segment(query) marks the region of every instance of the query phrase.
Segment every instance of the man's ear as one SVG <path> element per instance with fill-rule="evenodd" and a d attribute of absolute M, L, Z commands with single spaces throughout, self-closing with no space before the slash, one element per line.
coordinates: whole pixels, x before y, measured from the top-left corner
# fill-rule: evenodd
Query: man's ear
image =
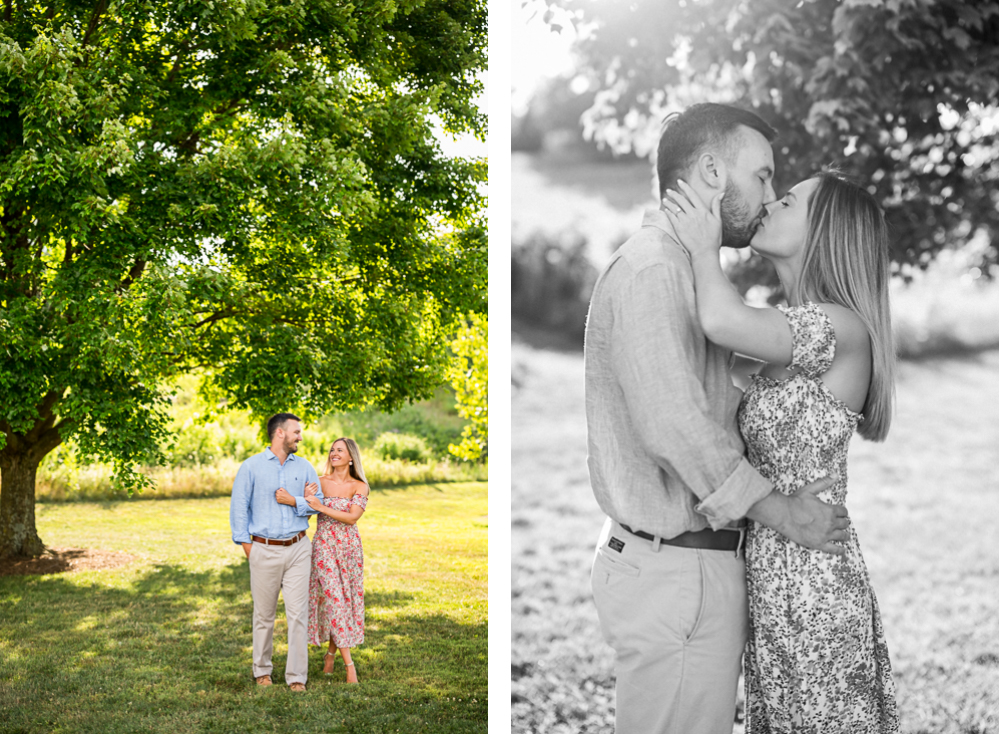
<path fill-rule="evenodd" d="M 728 178 L 728 170 L 722 157 L 714 153 L 704 152 L 699 157 L 695 167 L 694 176 L 707 187 L 717 192 L 724 191 Z"/>

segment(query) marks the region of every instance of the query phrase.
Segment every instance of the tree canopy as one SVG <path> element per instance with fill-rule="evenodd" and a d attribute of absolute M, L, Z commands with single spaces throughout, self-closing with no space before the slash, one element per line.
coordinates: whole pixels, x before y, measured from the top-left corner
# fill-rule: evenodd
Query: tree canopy
<path fill-rule="evenodd" d="M 465 313 L 485 311 L 484 159 L 447 158 L 436 140 L 435 129 L 485 138 L 485 119 L 474 102 L 486 62 L 486 8 L 480 0 L 290 0 L 197 0 L 171 3 L 63 0 L 40 4 L 6 2 L 0 22 L 0 407 L 0 555 L 41 552 L 33 515 L 34 474 L 39 461 L 58 444 L 72 437 L 82 452 L 114 463 L 121 487 L 143 487 L 137 465 L 155 463 L 166 422 L 167 380 L 197 366 L 210 376 L 203 390 L 229 407 L 250 409 L 260 417 L 282 410 L 302 410 L 304 417 L 372 404 L 391 409 L 407 399 L 424 397 L 445 380 L 448 336 Z"/>
<path fill-rule="evenodd" d="M 980 230 L 989 242 L 982 253 L 984 267 L 997 263 L 998 10 L 996 4 L 956 0 L 812 0 L 792 4 L 781 0 L 638 0 L 627 3 L 595 3 L 588 0 L 528 0 L 523 4 L 535 6 L 556 32 L 572 25 L 578 34 L 579 71 L 597 91 L 592 105 L 582 116 L 586 134 L 617 151 L 646 155 L 653 151 L 664 115 L 703 100 L 738 104 L 755 110 L 779 131 L 775 154 L 780 185 L 788 186 L 825 167 L 836 166 L 868 186 L 883 204 L 895 235 L 893 260 L 904 276 L 910 267 L 925 267 L 937 251 Z"/>

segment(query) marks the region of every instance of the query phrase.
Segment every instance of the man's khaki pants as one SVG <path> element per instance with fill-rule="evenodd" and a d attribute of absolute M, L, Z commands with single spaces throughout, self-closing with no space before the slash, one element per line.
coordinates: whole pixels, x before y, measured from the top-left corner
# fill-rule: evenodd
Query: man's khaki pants
<path fill-rule="evenodd" d="M 748 630 L 748 615 L 744 558 L 731 551 L 691 549 L 659 544 L 636 537 L 608 518 L 599 540 L 592 571 L 592 588 L 604 638 L 615 651 L 616 693 L 616 734 L 731 734 L 734 722 L 737 683 Z"/>
<path fill-rule="evenodd" d="M 311 564 L 311 545 L 307 536 L 290 546 L 270 545 L 253 542 L 249 557 L 253 611 L 253 673 L 255 678 L 271 674 L 274 626 L 279 591 L 283 592 L 288 634 L 288 651 L 285 670 L 285 684 L 307 683 L 308 658 L 307 637 L 308 605 L 308 593 Z"/>

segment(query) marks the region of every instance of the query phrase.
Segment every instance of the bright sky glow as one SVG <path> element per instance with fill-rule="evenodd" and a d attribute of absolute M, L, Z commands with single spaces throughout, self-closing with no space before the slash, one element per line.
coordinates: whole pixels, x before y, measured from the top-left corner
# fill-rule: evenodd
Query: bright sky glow
<path fill-rule="evenodd" d="M 525 114 L 531 96 L 543 81 L 573 69 L 571 46 L 574 40 L 573 28 L 567 26 L 559 33 L 553 32 L 532 7 L 522 8 L 519 0 L 513 0 L 513 8 L 511 16 L 511 110 L 514 115 Z"/>
<path fill-rule="evenodd" d="M 468 134 L 461 136 L 457 140 L 446 134 L 438 128 L 436 133 L 442 149 L 446 156 L 453 157 L 487 157 L 487 143 L 476 140 L 474 136 Z M 483 84 L 483 92 L 474 99 L 481 112 L 486 113 L 488 109 L 488 76 L 484 71 L 478 77 Z"/>

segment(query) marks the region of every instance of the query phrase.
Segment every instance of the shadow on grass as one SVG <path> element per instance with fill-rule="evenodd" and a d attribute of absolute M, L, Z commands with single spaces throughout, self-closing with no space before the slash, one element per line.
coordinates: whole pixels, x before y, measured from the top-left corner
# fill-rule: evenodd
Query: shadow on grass
<path fill-rule="evenodd" d="M 0 706 L 6 720 L 0 732 L 68 730 L 84 732 L 160 731 L 168 720 L 170 731 L 228 731 L 256 729 L 261 720 L 300 706 L 300 702 L 255 689 L 251 676 L 251 605 L 248 564 L 239 563 L 217 570 L 198 572 L 165 563 L 122 585 L 75 583 L 67 576 L 0 577 Z M 350 731 L 378 731 L 391 720 L 413 731 L 434 731 L 434 724 L 455 716 L 481 727 L 486 719 L 486 623 L 462 624 L 442 614 L 406 614 L 414 596 L 399 592 L 373 592 L 366 595 L 370 623 L 366 643 L 354 652 L 365 695 L 359 698 L 337 678 L 321 676 L 322 652 L 310 648 L 310 690 L 320 697 L 330 695 L 354 697 L 346 709 L 369 724 Z M 275 683 L 283 683 L 287 636 L 280 604 L 273 659 Z M 301 714 L 308 721 L 315 714 L 317 724 L 297 731 L 341 731 L 305 702 Z M 455 702 L 477 700 L 471 709 Z M 276 684 L 275 694 L 288 691 Z"/>
<path fill-rule="evenodd" d="M 406 606 L 414 601 L 414 596 L 408 593 L 396 591 L 365 591 L 365 600 L 366 606 L 369 610 L 375 608 L 400 608 Z"/>

